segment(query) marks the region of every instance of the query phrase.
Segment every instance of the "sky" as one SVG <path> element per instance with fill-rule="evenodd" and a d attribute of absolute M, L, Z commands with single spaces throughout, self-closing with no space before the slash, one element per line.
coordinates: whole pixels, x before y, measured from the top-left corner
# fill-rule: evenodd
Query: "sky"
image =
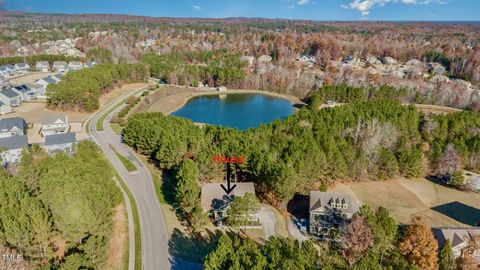
<path fill-rule="evenodd" d="M 322 21 L 343 20 L 382 20 L 405 21 L 480 21 L 480 0 L 0 0 L 0 10 L 21 11 L 48 13 L 104 13 L 138 15 L 161 17 L 189 17 L 212 18 L 239 17 L 253 17 L 318 20 Z"/>

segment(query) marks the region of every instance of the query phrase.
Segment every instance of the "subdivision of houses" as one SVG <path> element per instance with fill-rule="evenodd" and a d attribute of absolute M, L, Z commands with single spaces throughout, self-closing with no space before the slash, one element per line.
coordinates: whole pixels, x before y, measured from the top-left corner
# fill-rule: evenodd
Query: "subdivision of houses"
<path fill-rule="evenodd" d="M 8 137 L 26 135 L 26 123 L 24 119 L 22 118 L 17 117 L 13 117 L 11 118 L 5 118 L 0 120 L 0 138 L 4 138 Z"/>
<path fill-rule="evenodd" d="M 63 152 L 70 155 L 74 154 L 75 150 L 76 140 L 76 134 L 74 133 L 57 133 L 59 134 L 54 134 L 45 136 L 45 142 L 44 147 L 47 152 L 51 155 L 59 152 Z"/>
<path fill-rule="evenodd" d="M 68 65 L 66 61 L 55 61 L 53 64 L 53 70 L 57 72 L 64 72 L 68 71 Z"/>
<path fill-rule="evenodd" d="M 466 227 L 448 228 L 441 228 L 432 228 L 432 231 L 440 247 L 442 247 L 446 240 L 450 241 L 452 248 L 452 252 L 455 258 L 461 257 L 467 255 L 473 256 L 476 260 L 479 265 L 480 263 L 480 227 L 464 228 Z"/>
<path fill-rule="evenodd" d="M 309 232 L 311 235 L 325 239 L 335 240 L 336 236 L 343 231 L 347 223 L 359 209 L 360 203 L 353 200 L 349 194 L 337 193 L 314 191 L 310 191 L 309 212 Z"/>
<path fill-rule="evenodd" d="M 1 92 L 0 93 L 0 101 L 5 104 L 7 104 L 13 107 L 16 107 L 21 105 L 22 99 L 20 94 L 12 89 L 13 88 L 7 88 Z"/>
<path fill-rule="evenodd" d="M 23 151 L 28 145 L 27 135 L 21 135 L 19 136 L 15 136 L 0 138 L 0 151 L 1 163 L 4 167 L 12 164 L 15 164 L 19 162 Z"/>
<path fill-rule="evenodd" d="M 235 197 L 242 197 L 247 193 L 251 193 L 255 194 L 255 188 L 253 182 L 244 182 L 240 183 L 235 183 L 236 186 L 230 194 L 226 194 L 220 184 L 214 183 L 207 184 L 202 186 L 201 195 L 201 205 L 204 210 L 212 217 L 217 224 L 221 224 L 221 223 L 227 216 L 227 210 L 230 204 Z M 258 220 L 258 212 L 249 217 L 253 220 Z"/>
<path fill-rule="evenodd" d="M 54 134 L 62 133 L 66 133 L 68 132 L 70 127 L 67 115 L 63 114 L 59 114 L 57 115 L 51 115 L 47 116 L 43 119 L 42 124 L 41 132 L 43 136 L 46 136 Z"/>
<path fill-rule="evenodd" d="M 48 62 L 46 61 L 37 61 L 35 67 L 36 71 L 39 72 L 48 72 L 50 70 L 50 66 Z"/>

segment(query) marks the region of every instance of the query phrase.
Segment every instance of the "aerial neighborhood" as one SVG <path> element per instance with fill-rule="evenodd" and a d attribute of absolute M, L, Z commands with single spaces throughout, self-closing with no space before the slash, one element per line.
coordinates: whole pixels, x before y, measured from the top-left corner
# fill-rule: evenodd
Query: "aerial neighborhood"
<path fill-rule="evenodd" d="M 216 1 L 213 16 L 207 0 L 184 11 L 185 5 L 174 2 L 156 7 L 142 1 L 83 3 L 78 15 L 75 1 L 50 1 L 41 8 L 55 10 L 56 14 L 38 13 L 38 6 L 0 0 L 0 213 L 0 269 L 102 269 L 149 270 L 177 269 L 208 270 L 238 269 L 439 270 L 480 270 L 480 25 L 475 21 L 480 4 L 454 1 L 367 1 L 363 0 L 327 1 L 280 1 L 266 10 L 262 1 Z M 423 21 L 435 12 L 463 21 Z M 185 17 L 177 18 L 143 16 L 163 14 L 172 7 Z M 138 15 L 108 14 L 117 5 Z M 324 21 L 321 11 L 328 11 L 335 21 Z M 270 17 L 291 15 L 293 19 L 264 19 L 265 13 Z M 411 17 L 422 21 L 403 21 Z"/>

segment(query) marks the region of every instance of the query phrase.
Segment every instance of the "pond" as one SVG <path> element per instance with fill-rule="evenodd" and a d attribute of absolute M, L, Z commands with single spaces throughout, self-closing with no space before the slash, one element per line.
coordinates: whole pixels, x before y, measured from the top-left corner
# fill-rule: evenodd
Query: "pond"
<path fill-rule="evenodd" d="M 238 93 L 234 94 L 205 95 L 192 98 L 181 108 L 170 115 L 173 115 L 190 119 L 195 122 L 217 125 L 235 128 L 242 130 L 273 122 L 275 119 L 284 118 L 294 113 L 294 108 L 291 102 L 286 99 L 258 93 L 253 94 Z"/>

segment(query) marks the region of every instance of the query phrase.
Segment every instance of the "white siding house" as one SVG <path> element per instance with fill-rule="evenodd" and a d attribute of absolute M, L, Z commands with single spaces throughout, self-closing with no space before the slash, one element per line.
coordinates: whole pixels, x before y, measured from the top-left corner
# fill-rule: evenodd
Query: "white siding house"
<path fill-rule="evenodd" d="M 7 88 L 7 89 L 1 92 L 0 93 L 0 101 L 13 107 L 20 106 L 22 101 L 21 95 L 14 91 L 10 88 Z"/>
<path fill-rule="evenodd" d="M 15 164 L 19 162 L 24 148 L 28 146 L 27 135 L 22 135 L 20 136 L 15 136 L 3 138 L 0 138 L 0 143 L 1 151 L 0 149 L 1 164 L 4 166 L 12 164 Z"/>
<path fill-rule="evenodd" d="M 0 101 L 0 115 L 4 115 L 12 112 L 12 110 L 11 106 Z"/>
<path fill-rule="evenodd" d="M 53 64 L 53 70 L 59 72 L 64 72 L 68 71 L 68 65 L 66 61 L 55 61 Z"/>
<path fill-rule="evenodd" d="M 24 119 L 22 118 L 16 117 L 12 117 L 14 118 L 9 118 L 1 119 L 0 122 L 0 138 L 2 138 L 16 136 L 26 135 L 26 123 Z"/>
<path fill-rule="evenodd" d="M 69 130 L 69 123 L 67 115 L 53 115 L 45 117 L 42 123 L 42 135 L 45 136 L 61 133 L 67 133 Z"/>
<path fill-rule="evenodd" d="M 45 148 L 47 152 L 51 155 L 59 152 L 63 152 L 67 154 L 74 154 L 75 150 L 76 138 L 76 134 L 74 133 L 61 133 L 57 134 L 54 134 L 45 136 Z"/>
<path fill-rule="evenodd" d="M 41 72 L 48 72 L 50 69 L 49 63 L 46 61 L 37 61 L 36 64 L 36 71 Z"/>
<path fill-rule="evenodd" d="M 71 72 L 72 71 L 83 69 L 84 67 L 83 63 L 79 61 L 71 61 L 70 63 L 69 61 L 68 68 Z"/>
<path fill-rule="evenodd" d="M 17 73 L 24 73 L 22 74 L 29 72 L 31 69 L 29 64 L 27 63 L 18 63 L 14 65 L 15 69 Z"/>

